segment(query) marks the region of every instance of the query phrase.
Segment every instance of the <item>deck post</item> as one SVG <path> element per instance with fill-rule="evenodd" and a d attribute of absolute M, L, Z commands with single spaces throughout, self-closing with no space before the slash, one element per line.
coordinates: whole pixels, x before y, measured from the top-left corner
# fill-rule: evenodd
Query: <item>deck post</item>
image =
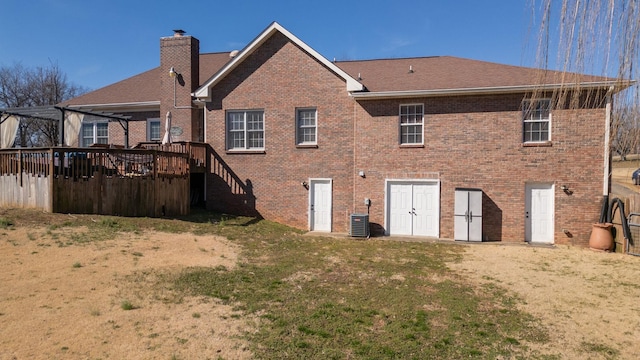
<path fill-rule="evenodd" d="M 54 206 L 53 202 L 54 196 L 54 176 L 55 168 L 54 153 L 54 149 L 50 147 L 49 154 L 49 170 L 47 171 L 47 175 L 49 179 L 49 191 L 48 212 L 53 212 Z"/>
<path fill-rule="evenodd" d="M 125 141 L 124 147 L 127 149 L 129 149 L 129 121 L 126 121 L 124 127 L 124 143 Z"/>
<path fill-rule="evenodd" d="M 156 206 L 157 204 L 157 196 L 158 190 L 157 192 L 158 184 L 157 186 L 158 176 L 158 153 L 157 149 L 152 151 L 153 155 L 153 189 L 152 200 L 153 198 L 152 205 L 152 213 L 155 218 L 158 214 Z"/>
<path fill-rule="evenodd" d="M 18 173 L 20 185 L 21 188 L 23 185 L 22 166 L 23 159 L 22 155 L 22 151 L 20 148 L 18 151 Z"/>
<path fill-rule="evenodd" d="M 59 109 L 61 113 L 61 117 L 59 121 L 59 146 L 65 146 L 65 133 L 64 129 L 65 125 L 65 112 L 64 108 L 57 108 Z"/>
<path fill-rule="evenodd" d="M 91 170 L 89 172 L 94 176 L 94 180 L 98 183 L 95 186 L 95 192 L 97 207 L 96 213 L 102 214 L 106 213 L 103 210 L 103 184 L 104 180 L 103 175 L 103 160 L 104 153 L 101 151 L 97 153 L 97 161 L 94 166 L 91 166 Z M 96 153 L 94 153 L 94 160 L 96 160 Z"/>

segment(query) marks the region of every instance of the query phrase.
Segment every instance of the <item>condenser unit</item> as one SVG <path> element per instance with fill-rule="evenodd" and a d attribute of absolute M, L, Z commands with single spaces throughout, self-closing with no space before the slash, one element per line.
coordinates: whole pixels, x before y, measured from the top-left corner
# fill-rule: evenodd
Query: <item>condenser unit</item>
<path fill-rule="evenodd" d="M 369 237 L 370 233 L 369 232 L 369 214 L 351 214 L 350 219 L 350 236 L 355 237 Z"/>

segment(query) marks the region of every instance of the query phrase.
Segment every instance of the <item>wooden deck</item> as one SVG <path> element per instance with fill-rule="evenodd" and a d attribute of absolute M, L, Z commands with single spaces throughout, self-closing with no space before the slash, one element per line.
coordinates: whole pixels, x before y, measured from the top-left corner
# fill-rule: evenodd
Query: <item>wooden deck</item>
<path fill-rule="evenodd" d="M 157 142 L 141 142 L 135 148 L 163 151 L 175 152 L 189 155 L 188 156 L 191 173 L 204 173 L 207 168 L 208 151 L 209 145 L 205 143 L 189 142 L 177 142 L 167 145 L 163 145 Z"/>
<path fill-rule="evenodd" d="M 145 216 L 154 217 L 166 215 L 183 215 L 189 212 L 190 171 L 193 163 L 199 162 L 190 157 L 189 152 L 197 153 L 199 147 L 176 144 L 176 148 L 166 149 L 183 151 L 165 151 L 158 149 L 70 148 L 63 147 L 55 148 L 21 149 L 0 150 L 0 206 L 13 207 L 33 207 L 52 212 L 69 213 L 90 213 L 126 216 Z"/>

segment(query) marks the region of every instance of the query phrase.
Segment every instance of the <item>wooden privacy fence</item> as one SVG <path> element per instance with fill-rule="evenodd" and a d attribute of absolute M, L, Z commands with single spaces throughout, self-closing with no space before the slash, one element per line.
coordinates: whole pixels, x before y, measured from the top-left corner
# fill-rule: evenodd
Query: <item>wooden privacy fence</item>
<path fill-rule="evenodd" d="M 33 207 L 52 212 L 71 213 L 90 213 L 126 216 L 144 216 L 183 215 L 189 212 L 189 154 L 145 149 L 79 148 L 68 148 L 52 148 L 0 150 L 0 206 L 15 207 Z"/>
<path fill-rule="evenodd" d="M 612 220 L 615 230 L 615 251 L 636 255 L 640 255 L 640 225 L 640 216 L 633 216 L 629 218 L 629 215 L 633 213 L 640 214 L 640 193 L 627 196 L 619 196 L 615 194 L 610 194 L 610 199 L 612 200 L 618 198 L 623 201 L 625 213 L 623 217 L 631 219 L 629 228 L 631 236 L 628 243 L 625 241 L 621 218 L 622 214 L 618 209 L 615 213 Z"/>

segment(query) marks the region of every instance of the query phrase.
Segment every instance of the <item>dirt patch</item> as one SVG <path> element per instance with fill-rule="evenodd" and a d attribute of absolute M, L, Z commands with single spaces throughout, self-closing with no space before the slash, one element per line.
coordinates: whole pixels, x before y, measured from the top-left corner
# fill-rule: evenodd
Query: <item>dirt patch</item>
<path fill-rule="evenodd" d="M 64 228 L 53 231 L 43 227 L 20 226 L 15 230 L 0 230 L 0 359 L 104 358 L 119 359 L 197 359 L 209 358 L 244 359 L 252 357 L 247 344 L 239 336 L 245 331 L 254 329 L 252 321 L 213 299 L 204 297 L 184 297 L 170 288 L 171 281 L 161 281 L 165 276 L 173 276 L 188 266 L 223 266 L 233 269 L 240 250 L 220 237 L 148 232 L 140 233 L 119 233 L 116 239 L 83 243 L 77 241 L 88 228 Z M 635 358 L 640 350 L 640 257 L 596 252 L 586 249 L 562 247 L 548 248 L 508 245 L 478 244 L 468 246 L 461 262 L 448 264 L 455 272 L 475 283 L 497 285 L 513 293 L 520 308 L 540 319 L 549 332 L 549 341 L 543 344 L 533 342 L 529 344 L 536 353 L 571 359 L 588 359 Z M 296 283 L 312 280 L 317 274 L 311 271 L 298 273 L 285 280 Z M 404 282 L 403 274 L 392 274 L 388 280 Z M 131 305 L 131 310 L 122 309 L 125 302 Z M 335 262 L 337 258 L 327 257 L 326 262 Z"/>
<path fill-rule="evenodd" d="M 609 359 L 614 358 L 635 359 L 640 352 L 640 258 L 628 255 L 597 252 L 587 249 L 561 247 L 553 248 L 536 248 L 527 246 L 483 245 L 468 246 L 462 262 L 449 264 L 451 268 L 458 271 L 464 276 L 477 283 L 494 283 L 517 294 L 519 308 L 541 319 L 549 331 L 550 342 L 541 345 L 531 344 L 534 349 L 546 354 L 556 354 L 568 359 Z"/>
<path fill-rule="evenodd" d="M 64 228 L 53 234 L 45 228 L 20 228 L 13 230 L 0 230 L 0 359 L 104 358 L 125 359 L 161 359 L 227 358 L 240 359 L 252 357 L 245 344 L 238 336 L 248 328 L 246 320 L 239 319 L 231 308 L 204 297 L 178 297 L 170 288 L 158 286 L 157 277 L 175 274 L 187 266 L 222 266 L 234 268 L 239 250 L 221 237 L 188 234 L 142 233 L 120 233 L 117 239 L 84 243 L 70 243 L 66 241 L 70 232 L 87 232 L 82 228 Z M 125 303 L 131 305 L 131 310 L 123 310 Z"/>

